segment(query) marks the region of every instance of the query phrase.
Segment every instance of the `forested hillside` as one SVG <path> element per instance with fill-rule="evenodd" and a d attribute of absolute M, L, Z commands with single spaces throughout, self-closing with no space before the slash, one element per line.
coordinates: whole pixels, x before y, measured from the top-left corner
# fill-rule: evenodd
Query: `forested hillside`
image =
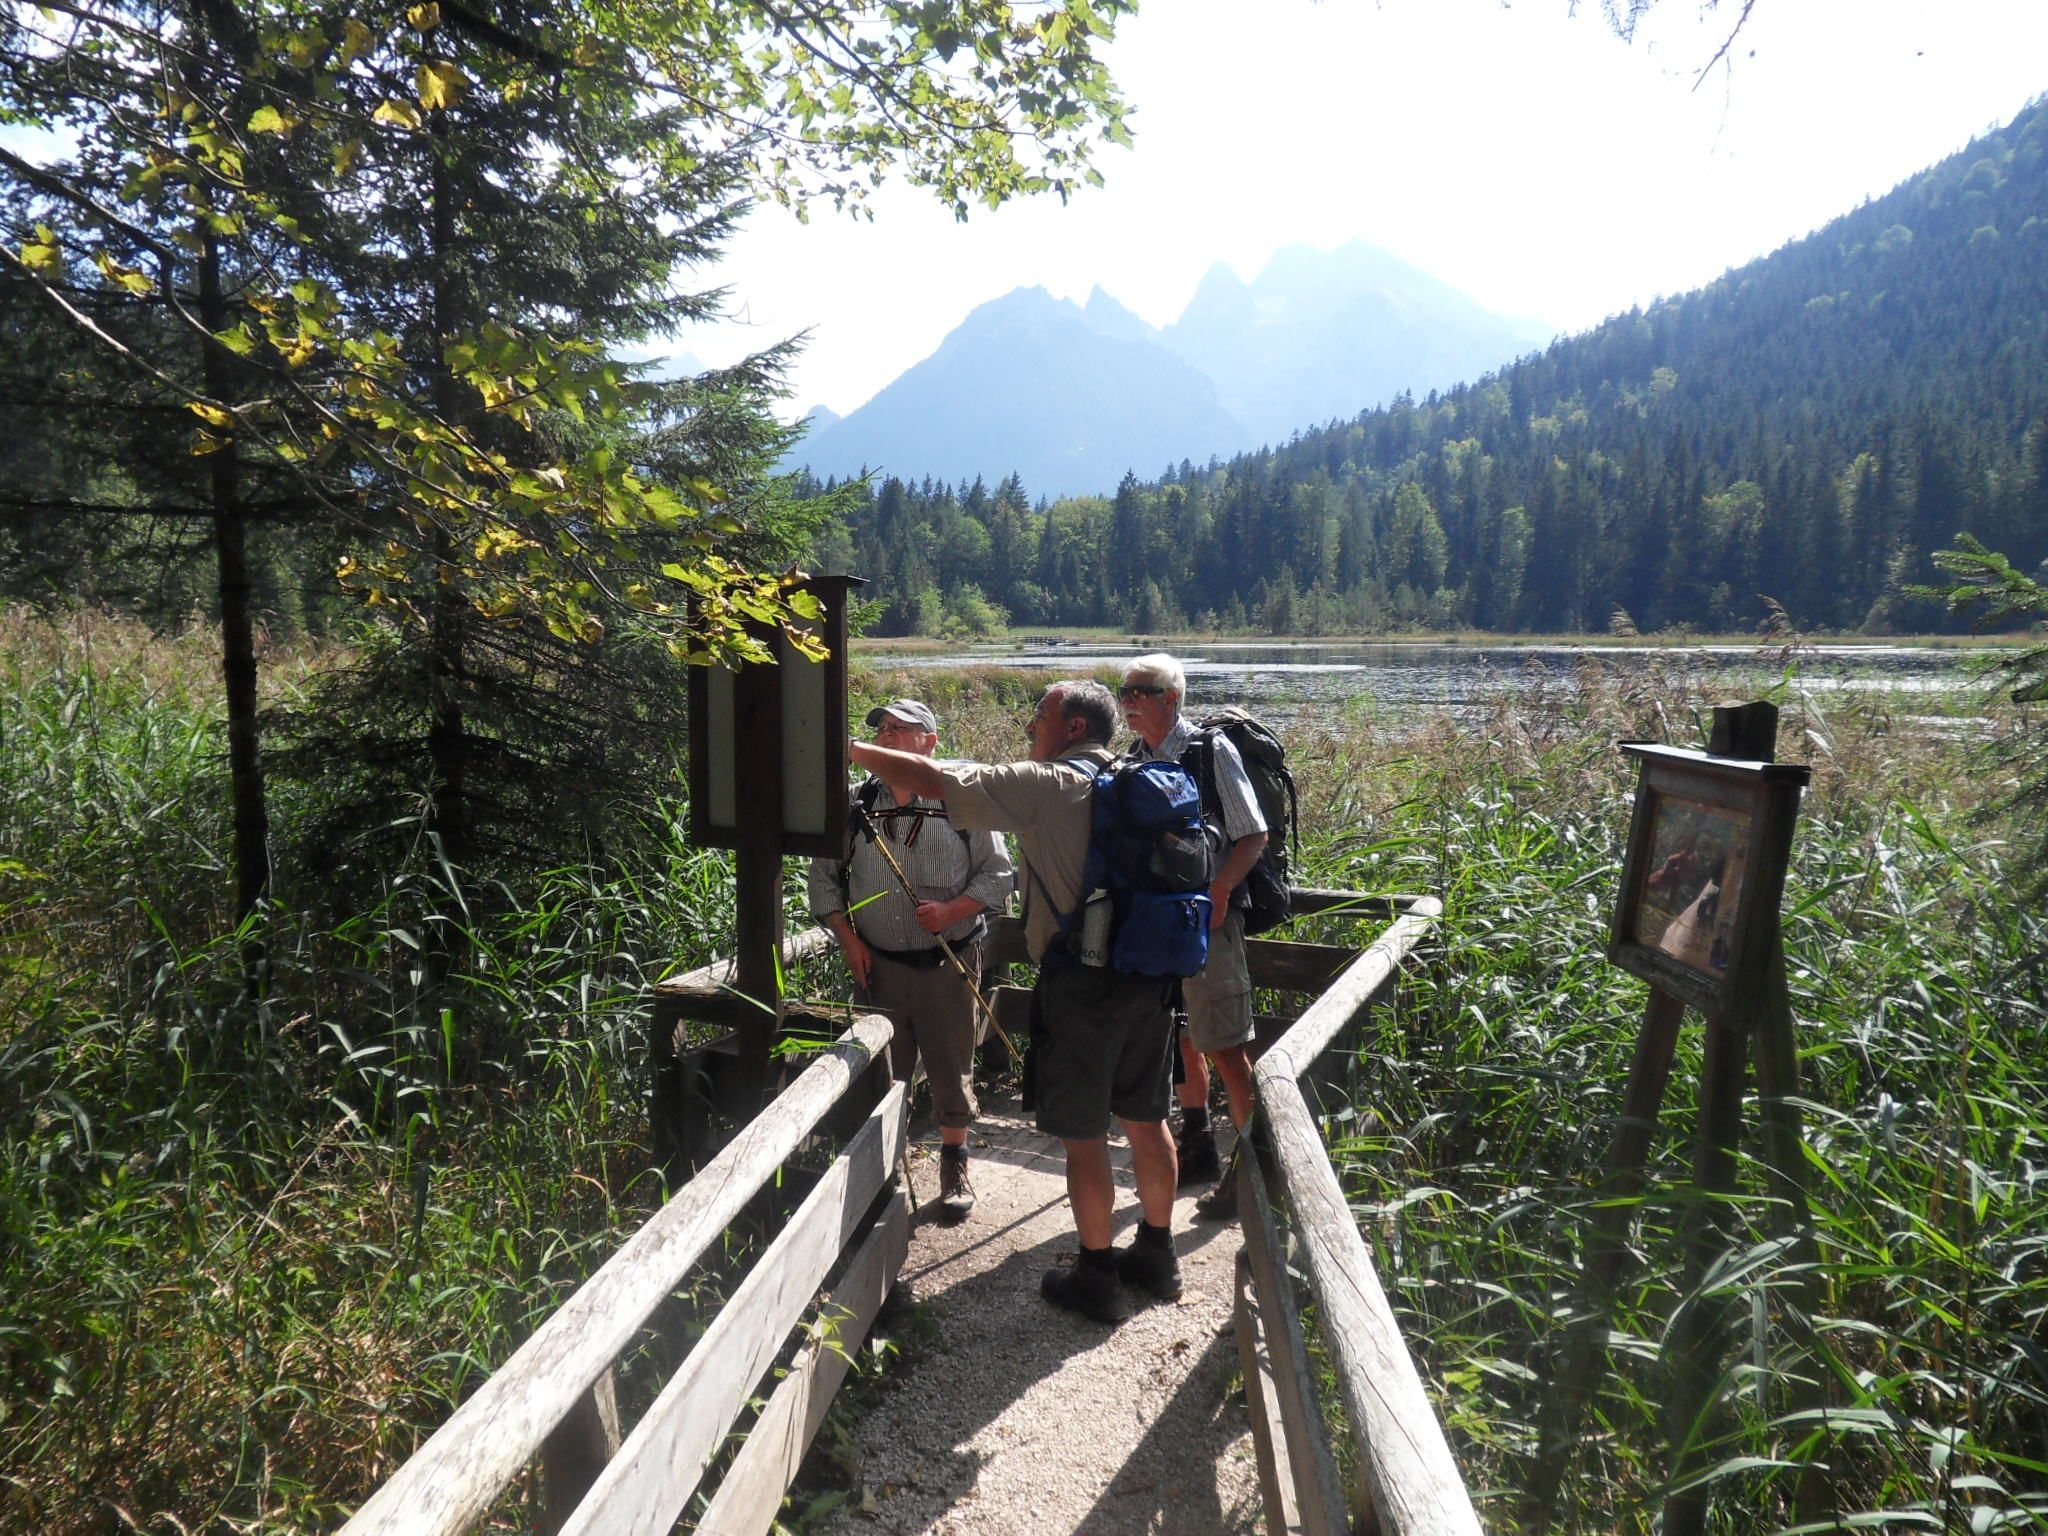
<path fill-rule="evenodd" d="M 1109 623 L 1151 630 L 1183 623 L 1300 632 L 1414 626 L 1557 630 L 1750 627 L 1776 602 L 1808 629 L 1923 630 L 1952 622 L 1903 587 L 1933 577 L 1928 554 L 1968 530 L 2030 570 L 2048 554 L 2048 106 L 2038 102 L 2011 123 L 1886 195 L 1701 290 L 1629 312 L 1474 383 L 1301 432 L 1283 447 L 1200 466 L 1184 462 L 1148 484 L 1128 475 L 1115 495 L 1032 504 L 1025 485 L 879 484 L 850 528 L 831 531 L 819 558 L 870 577 L 889 633 L 984 627 L 999 606 L 1014 625 Z"/>

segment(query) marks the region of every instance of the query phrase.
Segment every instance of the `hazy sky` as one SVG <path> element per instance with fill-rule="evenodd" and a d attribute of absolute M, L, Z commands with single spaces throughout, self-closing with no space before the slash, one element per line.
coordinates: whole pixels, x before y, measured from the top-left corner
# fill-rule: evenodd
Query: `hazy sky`
<path fill-rule="evenodd" d="M 1595 0 L 1514 0 L 1150 0 L 1121 29 L 1110 60 L 1134 114 L 1135 150 L 1104 146 L 1098 161 L 1108 183 L 1071 201 L 1031 200 L 958 223 L 928 195 L 893 186 L 876 198 L 872 225 L 821 212 L 805 227 L 776 207 L 757 211 L 710 276 L 730 288 L 734 321 L 681 336 L 676 346 L 714 364 L 808 327 L 812 340 L 793 376 L 792 414 L 821 402 L 844 414 L 932 350 L 973 306 L 1025 284 L 1081 300 L 1096 283 L 1156 325 L 1174 320 L 1208 267 L 1223 261 L 1250 279 L 1278 246 L 1367 240 L 1413 262 L 1492 308 L 1573 331 L 1660 294 L 1680 292 L 1814 229 L 2004 121 L 2048 86 L 2048 0 L 1761 0 L 1727 68 L 1697 78 L 1726 28 L 1691 0 L 1664 0 L 1631 46 L 1610 35 Z"/>

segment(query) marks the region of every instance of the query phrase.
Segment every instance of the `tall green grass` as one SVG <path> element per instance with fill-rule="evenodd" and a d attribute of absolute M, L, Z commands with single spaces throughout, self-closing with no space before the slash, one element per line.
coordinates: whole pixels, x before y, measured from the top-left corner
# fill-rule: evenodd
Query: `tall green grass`
<path fill-rule="evenodd" d="M 292 868 L 250 935 L 230 932 L 225 788 L 210 644 L 94 620 L 60 629 L 0 615 L 0 1529 L 286 1530 L 335 1524 L 652 1209 L 642 1097 L 648 983 L 708 958 L 732 933 L 729 861 L 682 844 L 676 806 L 650 812 L 610 859 L 495 882 L 449 868 L 414 834 L 344 911 Z M 1801 692 L 1798 657 L 1773 658 L 1756 683 L 1784 703 L 1781 755 L 1816 765 L 1785 908 L 1823 1268 L 1818 1360 L 1783 1325 L 1791 1278 L 1757 1169 L 1748 1165 L 1718 1286 L 1736 1302 L 1713 1467 L 1723 1530 L 1783 1527 L 1797 1464 L 1824 1457 L 1863 1526 L 1990 1531 L 2045 1518 L 2048 1106 L 2041 1052 L 2043 918 L 2009 899 L 2001 845 L 1965 815 L 1988 791 L 1963 740 L 1928 734 L 1877 702 Z M 1413 729 L 1361 707 L 1341 728 L 1296 740 L 1313 883 L 1442 893 L 1443 938 L 1362 1061 L 1379 1132 L 1338 1143 L 1345 1177 L 1492 1527 L 1511 1526 L 1543 1409 L 1542 1363 L 1574 1299 L 1582 1235 L 1644 995 L 1602 958 L 1632 777 L 1615 738 L 1701 739 L 1710 682 L 1678 657 L 1628 678 L 1594 664 L 1571 686 L 1520 694 L 1478 722 Z M 1647 1529 L 1663 1495 L 1665 1336 L 1678 1296 L 1697 1038 L 1687 1031 L 1633 1237 L 1638 1257 L 1611 1319 L 1614 1359 L 1566 1486 L 1562 1530 Z M 1015 756 L 1034 673 L 861 675 L 864 700 L 915 690 L 941 704 L 950 754 Z M 425 958 L 437 927 L 462 935 L 463 975 L 432 987 Z M 1829 1423 L 1793 1418 L 1794 1376 L 1817 1370 L 1828 1383 Z M 243 984 L 243 939 L 260 937 L 272 971 L 258 999 Z M 280 689 L 318 658 L 271 658 Z M 273 806 L 282 847 L 299 809 Z"/>
<path fill-rule="evenodd" d="M 1816 763 L 1783 907 L 1819 1252 L 1813 1342 L 1787 1317 L 1802 1284 L 1783 1209 L 1767 1198 L 1753 1099 L 1726 1248 L 1703 1282 L 1735 1320 L 1705 1431 L 1715 1528 L 1733 1533 L 1790 1529 L 1801 1474 L 1820 1465 L 1845 1528 L 1980 1531 L 2041 1528 L 2048 1518 L 2048 1053 L 2042 1050 L 2048 917 L 2015 899 L 2002 841 L 1960 829 L 1982 786 L 1964 747 L 1914 728 L 1879 702 L 1821 708 L 1794 676 L 1779 681 L 1782 757 Z M 1585 1239 L 1646 994 L 1603 958 L 1634 774 L 1609 743 L 1641 734 L 1698 745 L 1685 728 L 1646 730 L 1646 713 L 1689 724 L 1705 704 L 1676 676 L 1617 681 L 1590 669 L 1568 697 L 1502 711 L 1486 732 L 1441 732 L 1390 764 L 1351 757 L 1353 785 L 1396 771 L 1401 793 L 1356 789 L 1371 837 L 1323 826 L 1317 865 L 1328 882 L 1439 891 L 1447 902 L 1442 943 L 1363 1058 L 1365 1094 L 1385 1131 L 1338 1142 L 1339 1163 L 1490 1527 L 1515 1526 L 1542 1423 L 1557 1408 L 1546 1365 L 1581 1294 Z M 1664 1500 L 1673 1459 L 1665 1437 L 1674 1314 L 1686 1301 L 1683 1237 L 1700 1061 L 1697 1019 L 1684 1031 L 1633 1232 L 1629 1276 L 1607 1319 L 1609 1363 L 1551 1524 L 1568 1531 L 1648 1530 Z"/>
<path fill-rule="evenodd" d="M 55 630 L 9 617 L 0 680 L 0 1529 L 288 1530 L 328 1526 L 358 1501 L 654 1207 L 642 1097 L 649 983 L 708 958 L 732 928 L 729 860 L 683 846 L 675 806 L 647 815 L 625 858 L 491 885 L 446 868 L 423 837 L 352 911 L 325 910 L 317 881 L 286 871 L 278 902 L 232 932 L 225 773 L 204 637 L 155 640 L 122 625 Z M 452 982 L 430 986 L 425 953 L 438 927 L 458 931 L 466 966 Z M 251 998 L 241 958 L 250 937 L 268 954 L 268 986 Z M 288 835 L 293 807 L 280 803 L 273 820 Z"/>

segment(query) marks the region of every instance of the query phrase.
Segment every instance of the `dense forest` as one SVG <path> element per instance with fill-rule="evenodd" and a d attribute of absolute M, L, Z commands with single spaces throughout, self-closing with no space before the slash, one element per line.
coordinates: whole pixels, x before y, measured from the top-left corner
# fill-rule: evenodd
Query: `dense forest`
<path fill-rule="evenodd" d="M 2036 103 L 2007 126 L 1867 205 L 1697 291 L 1627 313 L 1471 384 L 1302 431 L 1285 444 L 1201 467 L 1184 461 L 1148 483 L 1128 474 L 1112 495 L 1035 503 L 1014 474 L 994 488 L 883 480 L 848 526 L 825 533 L 820 562 L 870 577 L 884 633 L 976 632 L 998 625 L 1105 624 L 1150 632 L 1192 626 L 1302 633 L 1423 627 L 1531 631 L 1748 629 L 1776 605 L 1807 630 L 1929 631 L 1955 622 L 1907 588 L 1933 578 L 1929 555 L 1967 531 L 2030 571 L 2048 554 L 2048 104 Z"/>

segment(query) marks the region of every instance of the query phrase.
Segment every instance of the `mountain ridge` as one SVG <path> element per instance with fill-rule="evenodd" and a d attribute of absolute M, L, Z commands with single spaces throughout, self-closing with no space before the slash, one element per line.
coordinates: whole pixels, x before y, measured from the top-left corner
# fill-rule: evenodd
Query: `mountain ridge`
<path fill-rule="evenodd" d="M 1082 304 L 1054 297 L 1041 285 L 1023 285 L 972 309 L 933 351 L 839 421 L 815 429 L 785 460 L 824 479 L 876 468 L 904 476 L 977 474 L 993 481 L 1015 471 L 1036 494 L 1108 493 L 1125 473 L 1238 452 L 1407 391 L 1447 386 L 1480 364 L 1499 365 L 1532 341 L 1532 322 L 1501 321 L 1443 282 L 1361 241 L 1330 252 L 1284 247 L 1249 284 L 1224 262 L 1212 265 L 1174 325 L 1155 328 L 1097 283 Z"/>

